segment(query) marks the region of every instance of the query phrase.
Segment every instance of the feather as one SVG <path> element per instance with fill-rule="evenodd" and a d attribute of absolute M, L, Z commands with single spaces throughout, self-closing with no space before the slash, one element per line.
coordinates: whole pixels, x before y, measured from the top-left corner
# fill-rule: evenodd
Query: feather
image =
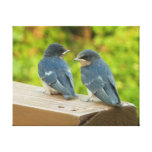
<path fill-rule="evenodd" d="M 40 78 L 44 81 L 51 87 L 58 91 L 64 95 L 75 95 L 73 80 L 72 75 L 68 66 L 65 61 L 57 57 L 46 57 L 48 58 L 43 58 L 39 63 L 38 67 L 38 71 Z"/>
<path fill-rule="evenodd" d="M 98 61 L 93 62 L 90 66 L 82 67 L 81 68 L 81 76 L 83 84 L 97 97 L 104 102 L 108 104 L 116 106 L 119 105 L 120 101 L 119 95 L 118 95 L 114 79 L 111 71 L 107 64 L 101 59 L 96 60 Z"/>

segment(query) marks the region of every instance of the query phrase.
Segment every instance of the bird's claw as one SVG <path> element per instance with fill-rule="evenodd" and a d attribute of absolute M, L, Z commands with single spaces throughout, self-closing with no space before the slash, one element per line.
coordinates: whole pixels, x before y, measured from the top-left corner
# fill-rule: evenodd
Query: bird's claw
<path fill-rule="evenodd" d="M 85 99 L 81 99 L 81 101 L 88 102 L 94 101 L 93 100 L 93 99 L 89 97 L 90 98 Z"/>

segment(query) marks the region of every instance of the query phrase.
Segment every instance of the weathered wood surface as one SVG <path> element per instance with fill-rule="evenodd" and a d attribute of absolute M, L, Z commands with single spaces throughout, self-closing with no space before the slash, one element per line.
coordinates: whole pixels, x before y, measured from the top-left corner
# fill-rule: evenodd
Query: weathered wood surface
<path fill-rule="evenodd" d="M 136 107 L 131 103 L 123 102 L 123 107 L 119 108 L 112 107 L 105 104 L 101 102 L 86 102 L 80 101 L 88 96 L 83 95 L 79 95 L 79 99 L 71 100 L 66 100 L 60 95 L 53 95 L 53 96 L 43 93 L 43 88 L 41 87 L 34 86 L 17 82 L 13 82 L 13 125 L 16 126 L 59 126 L 76 126 L 80 125 L 95 126 L 99 125 L 100 126 L 134 126 L 138 125 L 137 115 L 136 111 Z"/>

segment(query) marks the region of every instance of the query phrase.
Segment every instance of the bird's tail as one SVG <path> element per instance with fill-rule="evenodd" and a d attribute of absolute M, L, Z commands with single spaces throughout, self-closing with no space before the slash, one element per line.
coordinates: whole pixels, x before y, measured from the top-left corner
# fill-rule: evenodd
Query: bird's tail
<path fill-rule="evenodd" d="M 123 106 L 121 102 L 118 103 L 112 106 L 118 107 L 122 107 Z"/>

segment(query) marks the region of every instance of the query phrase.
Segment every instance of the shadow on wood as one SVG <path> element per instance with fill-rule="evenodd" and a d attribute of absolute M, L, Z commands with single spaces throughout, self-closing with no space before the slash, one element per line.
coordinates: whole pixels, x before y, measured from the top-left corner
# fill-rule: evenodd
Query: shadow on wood
<path fill-rule="evenodd" d="M 84 102 L 80 100 L 88 97 L 84 95 L 79 95 L 79 99 L 71 100 L 66 100 L 60 95 L 47 95 L 43 92 L 43 88 L 41 87 L 34 86 L 17 82 L 13 82 L 13 125 L 16 126 L 73 126 L 79 126 L 77 125 L 86 126 L 137 126 L 138 124 L 136 108 L 132 103 L 123 102 L 123 107 L 119 108 L 109 106 L 101 102 Z"/>

